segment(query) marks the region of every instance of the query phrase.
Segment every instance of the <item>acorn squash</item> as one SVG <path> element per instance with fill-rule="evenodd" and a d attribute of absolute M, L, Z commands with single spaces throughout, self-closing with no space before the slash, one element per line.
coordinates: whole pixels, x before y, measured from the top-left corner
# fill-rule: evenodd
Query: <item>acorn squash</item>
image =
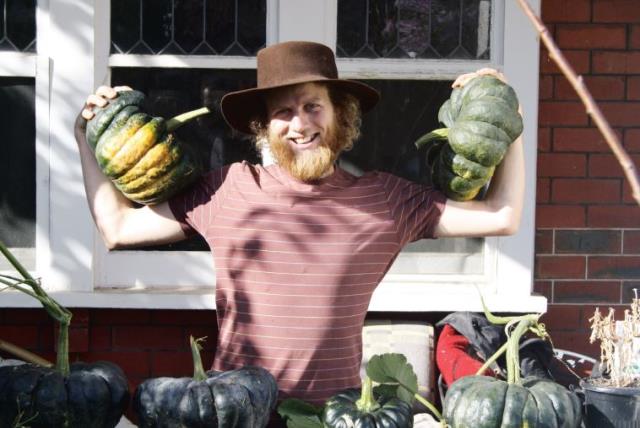
<path fill-rule="evenodd" d="M 35 356 L 29 358 L 37 364 L 30 364 L 14 360 L 0 361 L 0 427 L 19 427 L 84 428 L 88 427 L 105 428 L 112 428 L 117 425 L 129 402 L 128 382 L 122 370 L 116 365 L 110 362 L 102 361 L 91 363 L 75 362 L 69 366 L 68 333 L 72 313 L 48 295 L 40 285 L 10 252 L 0 240 L 0 251 L 22 277 L 0 274 L 0 283 L 29 295 L 40 301 L 44 308 L 59 324 L 55 366 Z M 29 352 L 21 351 L 21 358 L 29 357 Z"/>
<path fill-rule="evenodd" d="M 428 146 L 426 161 L 431 173 L 431 180 L 434 185 L 444 191 L 449 198 L 462 201 L 473 199 L 490 180 L 496 167 L 502 160 L 510 144 L 518 138 L 523 129 L 522 118 L 518 112 L 518 99 L 512 87 L 492 76 L 482 75 L 471 79 L 465 86 L 454 88 L 448 100 L 444 102 L 439 111 L 437 119 L 447 127 L 435 130 L 419 138 L 415 143 L 418 148 Z"/>
<path fill-rule="evenodd" d="M 102 171 L 127 198 L 141 204 L 156 204 L 164 201 L 195 180 L 203 171 L 201 163 L 189 145 L 179 141 L 172 132 L 178 127 L 197 116 L 208 113 L 209 109 L 203 108 L 177 116 L 169 120 L 159 117 L 153 117 L 143 112 L 144 94 L 136 90 L 120 92 L 118 96 L 104 108 L 95 108 L 95 117 L 88 122 L 86 130 L 86 140 L 94 152 L 98 164 Z"/>
<path fill-rule="evenodd" d="M 204 371 L 200 355 L 198 342 L 191 337 L 191 346 L 194 365 L 194 376 L 181 378 L 163 377 L 149 379 L 138 386 L 134 395 L 133 407 L 138 417 L 138 426 L 142 428 L 147 427 L 205 427 L 232 428 L 262 428 L 266 426 L 277 401 L 278 389 L 275 379 L 266 369 L 255 366 L 248 366 L 226 372 Z"/>

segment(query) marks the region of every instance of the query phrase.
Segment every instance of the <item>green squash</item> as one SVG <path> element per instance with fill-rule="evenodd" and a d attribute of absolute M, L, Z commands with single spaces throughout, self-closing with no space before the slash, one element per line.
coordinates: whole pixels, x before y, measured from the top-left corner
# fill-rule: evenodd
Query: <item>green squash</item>
<path fill-rule="evenodd" d="M 463 377 L 454 382 L 445 395 L 443 406 L 443 418 L 451 428 L 473 427 L 478 428 L 543 427 L 548 428 L 576 428 L 581 425 L 582 407 L 580 400 L 574 392 L 568 390 L 563 386 L 550 380 L 530 377 L 521 380 L 520 373 L 519 348 L 521 336 L 530 331 L 544 338 L 547 334 L 543 324 L 539 323 L 540 314 L 528 314 L 515 317 L 496 317 L 487 310 L 483 300 L 485 314 L 491 323 L 498 324 L 505 324 L 510 331 L 506 344 L 485 362 L 478 372 L 483 373 L 486 367 L 506 352 L 507 381 L 479 375 Z"/>
<path fill-rule="evenodd" d="M 102 171 L 127 198 L 141 204 L 155 204 L 165 201 L 199 177 L 203 171 L 201 162 L 197 158 L 190 146 L 178 140 L 172 133 L 177 127 L 198 116 L 209 112 L 205 108 L 186 113 L 167 120 L 160 117 L 153 117 L 143 112 L 144 94 L 138 91 L 124 91 L 104 108 L 96 108 L 96 116 L 88 122 L 86 132 L 87 142 L 94 152 L 99 166 Z"/>
<path fill-rule="evenodd" d="M 444 102 L 439 111 L 437 119 L 447 127 L 427 133 L 416 141 L 417 148 L 430 144 L 437 153 L 429 152 L 426 161 L 431 171 L 431 179 L 434 185 L 444 191 L 449 198 L 462 201 L 473 199 L 489 182 L 497 165 L 501 162 L 511 143 L 517 139 L 523 130 L 522 118 L 518 112 L 518 100 L 513 88 L 494 77 L 485 75 L 474 78 L 461 88 L 454 88 L 449 99 Z M 435 140 L 441 143 L 433 145 Z"/>
<path fill-rule="evenodd" d="M 180 378 L 164 377 L 148 379 L 137 387 L 133 401 L 133 407 L 138 417 L 138 426 L 142 428 L 147 427 L 207 427 L 230 428 L 263 428 L 268 424 L 271 413 L 275 408 L 278 394 L 278 388 L 274 377 L 266 370 L 260 367 L 250 366 L 225 372 L 203 371 L 198 342 L 191 337 L 191 345 L 194 362 L 194 376 Z"/>
<path fill-rule="evenodd" d="M 0 361 L 0 427 L 12 427 L 19 421 L 30 427 L 73 428 L 95 427 L 100 428 L 112 428 L 117 425 L 129 402 L 128 382 L 122 370 L 113 363 L 103 361 L 92 363 L 73 363 L 70 367 L 70 373 L 66 376 L 54 368 L 25 363 L 5 365 Z"/>
<path fill-rule="evenodd" d="M 322 416 L 324 428 L 344 428 L 348 427 L 369 428 L 411 428 L 413 424 L 413 417 L 411 405 L 398 398 L 379 395 L 374 399 L 371 380 L 367 377 L 363 383 L 362 393 L 359 389 L 349 389 L 336 394 L 326 402 Z"/>

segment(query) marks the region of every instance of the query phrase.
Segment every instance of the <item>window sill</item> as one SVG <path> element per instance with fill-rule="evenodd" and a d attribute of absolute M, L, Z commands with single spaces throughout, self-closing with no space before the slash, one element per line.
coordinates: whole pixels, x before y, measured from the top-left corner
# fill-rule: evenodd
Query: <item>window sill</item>
<path fill-rule="evenodd" d="M 121 289 L 98 290 L 94 292 L 80 291 L 66 291 L 50 292 L 51 296 L 64 306 L 71 308 L 75 307 L 143 309 L 199 309 L 210 310 L 215 309 L 214 289 L 190 288 L 159 289 L 151 290 L 142 288 L 125 290 Z M 476 289 L 470 286 L 432 285 L 427 290 L 414 284 L 387 284 L 383 287 L 379 287 L 372 299 L 369 310 L 379 312 L 439 312 L 462 311 L 483 311 Z M 543 296 L 534 295 L 486 294 L 485 299 L 490 310 L 496 312 L 513 312 L 542 313 L 546 311 L 547 303 Z M 32 298 L 19 292 L 6 290 L 2 294 L 2 307 L 38 307 L 39 303 Z"/>

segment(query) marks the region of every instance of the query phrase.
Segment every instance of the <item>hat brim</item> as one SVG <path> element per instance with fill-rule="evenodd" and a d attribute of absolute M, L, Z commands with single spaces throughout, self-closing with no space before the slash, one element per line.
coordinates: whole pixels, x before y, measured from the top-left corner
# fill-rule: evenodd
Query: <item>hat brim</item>
<path fill-rule="evenodd" d="M 323 83 L 346 92 L 354 96 L 359 101 L 361 110 L 364 114 L 369 111 L 376 105 L 380 98 L 379 92 L 370 86 L 360 82 L 352 80 L 340 79 L 329 79 L 321 77 L 315 79 L 306 79 L 299 82 L 290 82 L 284 85 L 273 86 L 266 88 L 255 88 L 227 93 L 221 100 L 220 104 L 223 117 L 229 126 L 241 132 L 249 134 L 253 133 L 250 126 L 251 122 L 259 119 L 264 112 L 264 106 L 263 95 L 269 90 L 291 86 L 302 83 Z"/>

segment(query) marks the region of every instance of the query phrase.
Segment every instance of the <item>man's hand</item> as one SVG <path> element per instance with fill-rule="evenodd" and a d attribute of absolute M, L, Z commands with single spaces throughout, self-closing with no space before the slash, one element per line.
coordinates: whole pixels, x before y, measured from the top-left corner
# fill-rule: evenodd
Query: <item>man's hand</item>
<path fill-rule="evenodd" d="M 92 108 L 96 106 L 101 107 L 105 107 L 109 102 L 111 100 L 117 97 L 118 93 L 123 91 L 132 90 L 132 88 L 125 86 L 110 87 L 106 86 L 99 86 L 94 94 L 88 96 L 85 106 L 80 115 L 85 119 L 88 120 L 92 119 L 95 115 Z"/>
<path fill-rule="evenodd" d="M 495 77 L 505 83 L 507 83 L 506 77 L 500 72 L 494 69 L 490 68 L 483 68 L 474 72 L 461 75 L 452 83 L 452 88 L 462 87 L 472 79 L 478 76 L 486 75 L 490 75 Z"/>

